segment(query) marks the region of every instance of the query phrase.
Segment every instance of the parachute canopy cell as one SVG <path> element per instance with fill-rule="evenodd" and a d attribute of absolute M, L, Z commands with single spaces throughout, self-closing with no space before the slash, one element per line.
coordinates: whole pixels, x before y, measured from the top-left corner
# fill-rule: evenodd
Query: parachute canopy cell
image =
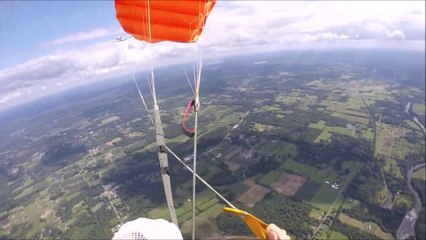
<path fill-rule="evenodd" d="M 198 40 L 202 32 L 208 16 L 215 5 L 216 0 L 182 0 L 178 1 L 174 0 L 115 0 L 116 16 L 124 31 L 139 40 L 154 43 L 164 41 L 169 41 L 186 43 L 195 42 Z"/>

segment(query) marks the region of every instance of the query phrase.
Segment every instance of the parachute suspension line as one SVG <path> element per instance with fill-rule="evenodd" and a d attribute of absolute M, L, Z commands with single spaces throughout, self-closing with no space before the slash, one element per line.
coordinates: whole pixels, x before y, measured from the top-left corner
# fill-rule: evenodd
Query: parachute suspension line
<path fill-rule="evenodd" d="M 184 68 L 184 72 L 187 80 L 192 92 L 194 97 L 195 97 L 195 93 L 194 88 L 193 88 L 190 80 L 185 69 Z"/>
<path fill-rule="evenodd" d="M 148 74 L 146 74 L 146 77 L 148 84 L 151 96 L 152 97 L 153 96 L 153 92 L 152 87 L 150 81 L 150 76 L 149 78 Z"/>
<path fill-rule="evenodd" d="M 197 65 L 197 78 L 194 80 L 196 81 L 195 88 L 195 100 L 194 107 L 195 111 L 194 126 L 194 143 L 193 150 L 194 148 L 193 157 L 193 182 L 192 203 L 192 239 L 195 239 L 195 218 L 196 196 L 196 175 L 197 153 L 197 148 L 198 126 L 198 113 L 200 108 L 199 95 L 200 85 L 201 81 L 202 59 L 202 55 L 200 54 Z"/>
<path fill-rule="evenodd" d="M 195 174 L 195 175 L 199 181 L 200 181 L 208 188 L 212 191 L 221 199 L 230 207 L 234 209 L 238 209 L 236 207 L 223 196 L 218 192 L 209 184 L 201 177 L 197 174 Z M 167 151 L 171 153 L 184 167 L 192 173 L 194 173 L 194 172 L 188 165 L 184 163 L 184 161 L 179 158 L 171 149 L 166 146 Z"/>
<path fill-rule="evenodd" d="M 154 125 L 154 121 L 148 108 L 145 101 L 143 96 L 140 90 L 134 75 L 132 75 L 133 77 L 134 82 L 136 86 L 138 93 L 147 112 L 149 117 L 152 124 Z"/>
<path fill-rule="evenodd" d="M 169 172 L 169 167 L 167 153 L 165 149 L 164 133 L 163 131 L 159 109 L 157 102 L 156 96 L 154 74 L 154 69 L 151 64 L 151 81 L 152 93 L 154 105 L 154 119 L 156 134 L 156 139 L 158 155 L 161 171 L 161 175 L 168 208 L 171 220 L 178 227 L 178 223 L 176 215 L 171 187 L 170 177 Z"/>

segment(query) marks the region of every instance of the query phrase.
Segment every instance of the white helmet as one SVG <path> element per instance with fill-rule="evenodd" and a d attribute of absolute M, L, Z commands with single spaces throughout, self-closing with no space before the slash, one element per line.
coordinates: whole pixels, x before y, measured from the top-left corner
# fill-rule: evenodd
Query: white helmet
<path fill-rule="evenodd" d="M 175 225 L 163 219 L 156 219 L 156 220 L 144 218 L 138 218 L 138 219 L 128 222 L 122 225 L 118 231 L 114 234 L 113 239 L 114 240 L 124 239 L 129 240 L 142 240 L 161 239 L 165 239 L 182 240 L 183 238 L 179 228 Z"/>

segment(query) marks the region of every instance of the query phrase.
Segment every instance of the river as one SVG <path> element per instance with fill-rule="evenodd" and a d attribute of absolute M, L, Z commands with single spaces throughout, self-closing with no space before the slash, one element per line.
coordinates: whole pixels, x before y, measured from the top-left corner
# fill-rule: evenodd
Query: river
<path fill-rule="evenodd" d="M 414 232 L 415 225 L 418 215 L 422 208 L 421 200 L 418 194 L 414 189 L 411 182 L 413 172 L 425 166 L 425 163 L 421 163 L 408 169 L 405 175 L 406 177 L 407 185 L 409 189 L 412 193 L 415 199 L 414 208 L 407 212 L 400 226 L 397 231 L 396 235 L 397 239 L 407 239 L 411 236 L 415 236 L 415 230 Z M 418 120 L 416 116 L 413 116 L 413 119 L 416 124 L 420 126 L 425 134 L 425 128 Z M 410 115 L 415 115 L 410 112 L 411 101 L 405 106 L 405 112 Z"/>
<path fill-rule="evenodd" d="M 409 169 L 406 173 L 407 186 L 414 196 L 415 200 L 414 208 L 407 212 L 399 228 L 398 228 L 396 236 L 398 240 L 401 239 L 407 239 L 411 236 L 415 236 L 414 228 L 418 215 L 421 210 L 422 207 L 421 200 L 418 194 L 414 189 L 411 182 L 413 172 L 425 166 L 425 163 L 422 163 L 415 166 Z"/>
<path fill-rule="evenodd" d="M 405 108 L 405 112 L 410 115 L 412 115 L 413 119 L 414 122 L 422 129 L 423 133 L 426 133 L 426 129 L 425 128 L 420 122 L 416 116 L 410 111 L 410 108 L 412 103 L 411 102 L 407 103 L 407 104 Z"/>

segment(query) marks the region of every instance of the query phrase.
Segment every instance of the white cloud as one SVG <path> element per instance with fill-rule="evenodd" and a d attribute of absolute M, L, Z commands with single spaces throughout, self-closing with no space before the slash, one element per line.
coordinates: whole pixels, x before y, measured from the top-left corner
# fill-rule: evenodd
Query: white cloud
<path fill-rule="evenodd" d="M 98 29 L 88 32 L 81 32 L 62 37 L 51 41 L 52 44 L 59 44 L 75 42 L 91 40 L 109 36 L 115 35 L 120 32 L 118 30 L 114 31 L 107 29 Z"/>
<path fill-rule="evenodd" d="M 151 45 L 132 39 L 123 42 L 113 43 L 113 36 L 121 33 L 114 30 L 104 28 L 91 31 L 78 33 L 52 40 L 51 43 L 57 44 L 87 41 L 112 36 L 108 41 L 68 50 L 56 51 L 47 55 L 7 69 L 0 69 L 0 107 L 17 100 L 49 93 L 55 90 L 85 83 L 104 75 L 140 70 L 151 62 L 156 61 L 162 64 L 175 60 L 184 61 L 191 58 L 195 59 L 197 49 L 201 49 L 209 56 L 226 54 L 231 51 L 262 50 L 308 47 L 327 48 L 335 47 L 386 48 L 407 48 L 424 50 L 425 32 L 425 2 L 419 1 L 410 2 L 336 1 L 331 2 L 319 1 L 301 1 L 296 2 L 286 1 L 218 1 L 208 20 L 202 36 L 197 44 L 184 44 L 164 42 Z M 28 88 L 32 88 L 31 93 L 27 94 Z"/>

